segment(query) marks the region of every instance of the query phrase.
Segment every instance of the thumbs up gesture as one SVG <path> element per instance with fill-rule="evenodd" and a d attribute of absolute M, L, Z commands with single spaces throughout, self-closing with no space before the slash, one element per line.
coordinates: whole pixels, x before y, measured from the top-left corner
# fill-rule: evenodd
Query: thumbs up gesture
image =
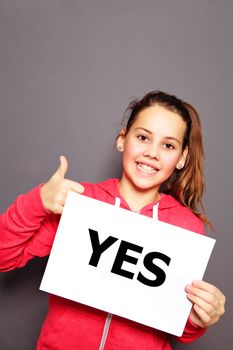
<path fill-rule="evenodd" d="M 41 191 L 41 196 L 42 202 L 45 208 L 49 211 L 55 214 L 60 214 L 62 213 L 66 198 L 69 191 L 73 191 L 79 193 L 83 193 L 84 187 L 80 184 L 74 181 L 65 178 L 68 168 L 68 162 L 65 156 L 60 156 L 60 165 L 56 171 L 49 180 L 49 181 L 42 186 Z"/>

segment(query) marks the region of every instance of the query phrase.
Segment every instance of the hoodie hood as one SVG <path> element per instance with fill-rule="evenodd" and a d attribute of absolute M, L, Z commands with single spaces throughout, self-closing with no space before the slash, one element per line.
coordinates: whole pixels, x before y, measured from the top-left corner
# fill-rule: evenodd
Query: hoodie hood
<path fill-rule="evenodd" d="M 119 179 L 115 178 L 111 179 L 109 179 L 102 182 L 98 184 L 101 188 L 114 198 L 118 197 L 119 199 L 120 197 L 121 201 L 125 202 L 124 198 L 121 196 L 118 189 Z M 160 193 L 160 199 L 157 203 L 159 204 L 159 208 L 162 209 L 169 208 L 173 208 L 178 206 L 182 206 L 175 198 L 170 195 Z M 157 202 L 153 202 L 147 205 L 148 206 L 154 206 Z"/>
<path fill-rule="evenodd" d="M 173 196 L 161 193 L 160 194 L 160 199 L 157 203 L 153 202 L 147 205 L 141 209 L 139 214 L 141 214 L 149 217 L 153 217 L 153 209 L 156 204 L 158 205 L 158 211 L 157 218 L 162 221 L 192 231 L 203 234 L 204 232 L 204 226 L 200 219 L 195 215 L 193 214 L 191 210 L 181 205 Z M 120 207 L 127 210 L 131 210 L 128 204 L 125 200 L 120 194 L 118 188 L 119 179 L 114 178 L 103 181 L 97 184 L 83 183 L 81 184 L 85 187 L 84 195 L 111 204 L 115 206 L 116 198 L 120 198 Z"/>

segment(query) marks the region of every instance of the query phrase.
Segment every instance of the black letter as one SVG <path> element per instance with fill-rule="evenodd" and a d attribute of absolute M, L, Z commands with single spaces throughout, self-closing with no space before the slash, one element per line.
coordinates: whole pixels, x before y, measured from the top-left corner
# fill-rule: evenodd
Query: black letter
<path fill-rule="evenodd" d="M 93 251 L 93 252 L 89 262 L 89 266 L 90 265 L 97 267 L 101 254 L 107 249 L 114 243 L 118 240 L 117 238 L 110 236 L 102 243 L 100 245 L 98 234 L 98 232 L 94 230 L 90 229 L 89 230 L 90 235 Z"/>
<path fill-rule="evenodd" d="M 152 263 L 154 259 L 159 259 L 163 261 L 168 265 L 170 264 L 171 259 L 167 256 L 161 253 L 157 252 L 151 252 L 146 255 L 144 259 L 144 266 L 157 277 L 156 278 L 155 280 L 150 280 L 146 278 L 139 272 L 137 279 L 137 280 L 146 285 L 153 287 L 157 287 L 163 284 L 166 278 L 166 275 L 164 271 L 159 267 Z"/>
<path fill-rule="evenodd" d="M 118 252 L 113 265 L 112 268 L 111 272 L 122 276 L 127 278 L 132 279 L 134 275 L 134 273 L 124 270 L 121 268 L 124 261 L 126 261 L 136 265 L 138 260 L 137 258 L 127 255 L 126 254 L 128 249 L 141 253 L 143 249 L 143 248 L 134 244 L 124 241 L 122 241 L 119 248 Z"/>

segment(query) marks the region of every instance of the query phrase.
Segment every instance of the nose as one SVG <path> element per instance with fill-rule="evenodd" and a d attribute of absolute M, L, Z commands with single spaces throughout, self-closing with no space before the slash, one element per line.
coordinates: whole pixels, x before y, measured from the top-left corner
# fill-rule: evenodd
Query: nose
<path fill-rule="evenodd" d="M 160 158 L 158 148 L 156 145 L 152 144 L 150 144 L 145 150 L 143 154 L 144 157 L 148 157 L 152 159 L 156 159 L 158 160 Z"/>

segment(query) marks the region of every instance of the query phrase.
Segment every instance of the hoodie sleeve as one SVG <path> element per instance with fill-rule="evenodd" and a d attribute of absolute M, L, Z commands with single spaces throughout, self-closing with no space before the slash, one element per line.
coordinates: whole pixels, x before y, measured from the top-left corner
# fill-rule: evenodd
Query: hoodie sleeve
<path fill-rule="evenodd" d="M 26 194 L 20 195 L 10 207 L 4 213 L 0 215 L 0 271 L 6 271 L 24 266 L 29 260 L 36 256 L 40 257 L 48 255 L 50 252 L 57 228 L 60 216 L 49 213 L 43 206 L 40 195 L 40 191 L 41 185 Z"/>
<path fill-rule="evenodd" d="M 194 341 L 200 337 L 206 332 L 206 328 L 202 328 L 193 323 L 189 318 L 188 320 L 183 333 L 181 337 L 178 337 L 174 336 L 174 337 L 178 342 L 185 343 L 190 343 Z"/>

